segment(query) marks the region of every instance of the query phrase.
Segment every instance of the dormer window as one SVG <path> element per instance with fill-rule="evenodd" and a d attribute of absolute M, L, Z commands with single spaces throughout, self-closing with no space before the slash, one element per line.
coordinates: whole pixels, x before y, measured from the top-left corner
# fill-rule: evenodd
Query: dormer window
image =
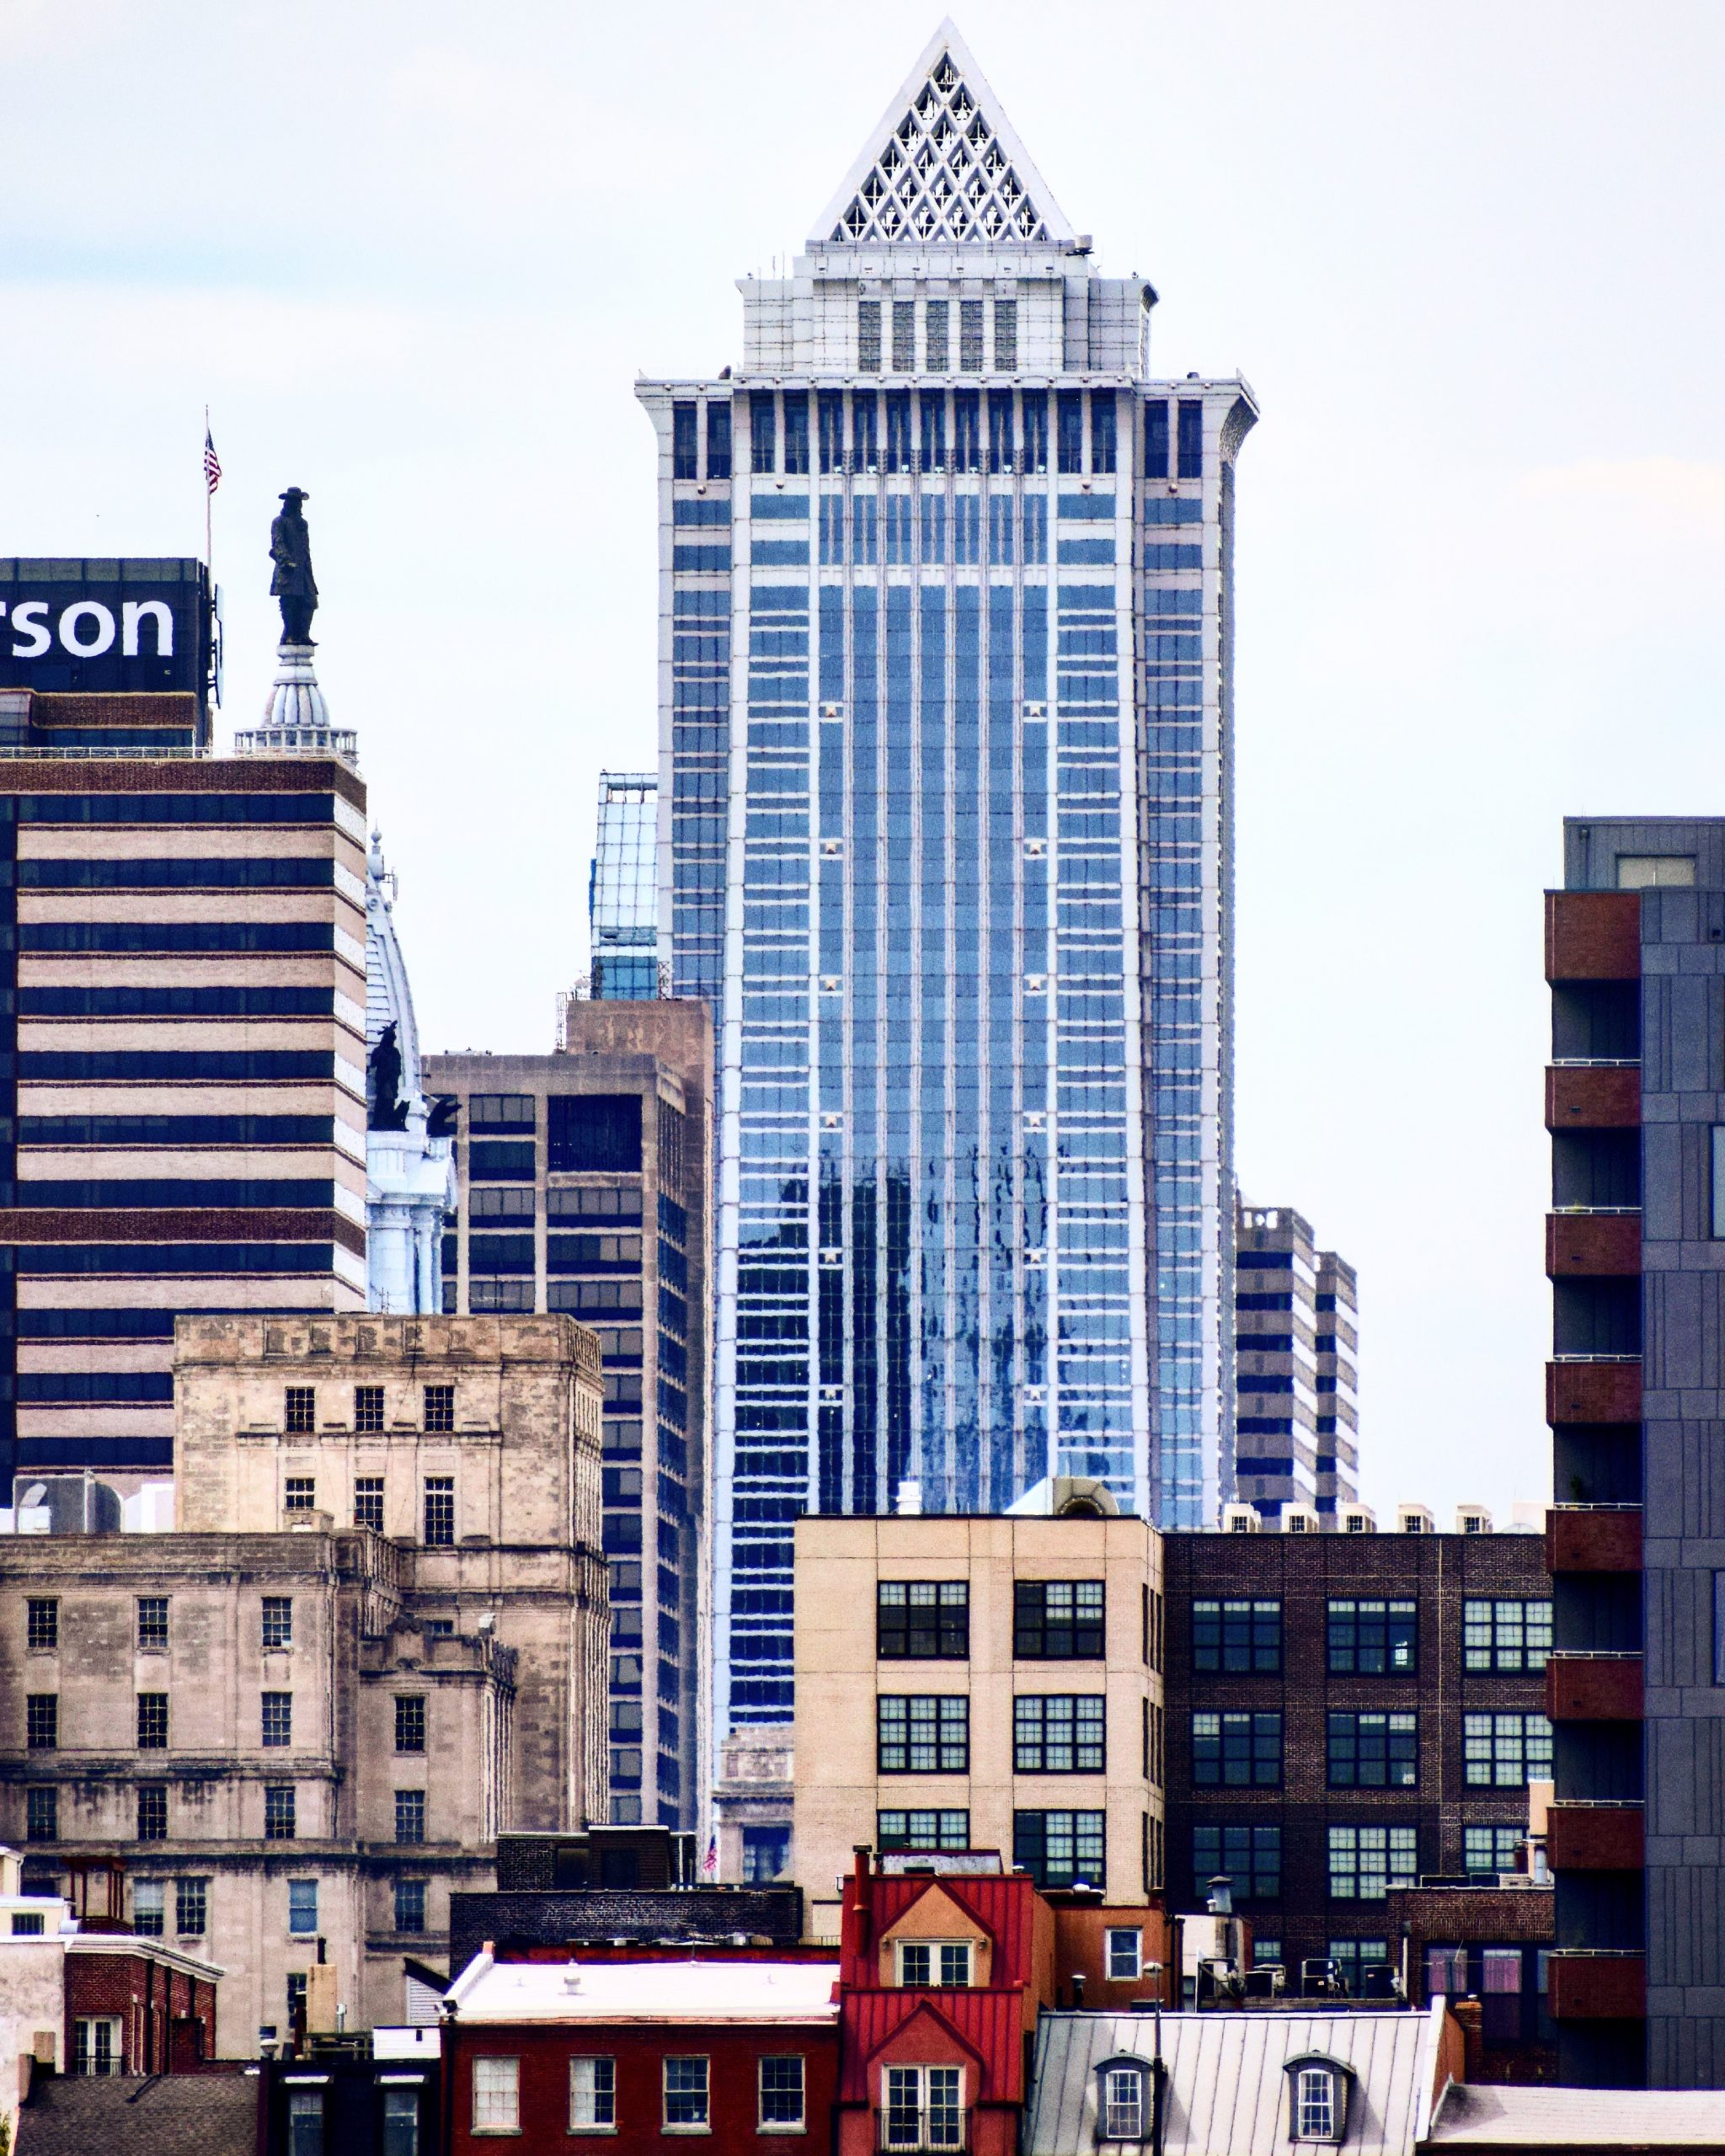
<path fill-rule="evenodd" d="M 913 1940 L 899 1942 L 899 1981 L 904 1988 L 968 1988 L 972 1983 L 972 1944 L 968 1941 Z"/>
<path fill-rule="evenodd" d="M 1353 2078 L 1352 2069 L 1337 2060 L 1310 2054 L 1288 2061 L 1284 2068 L 1290 2081 L 1290 2139 L 1296 2143 L 1339 2145 L 1345 2138 L 1348 2093 Z"/>
<path fill-rule="evenodd" d="M 1115 2067 L 1106 2069 L 1103 2077 L 1102 2101 L 1102 2138 L 1109 2141 L 1140 2141 L 1144 2138 L 1146 2111 L 1146 2077 L 1138 2067 Z"/>

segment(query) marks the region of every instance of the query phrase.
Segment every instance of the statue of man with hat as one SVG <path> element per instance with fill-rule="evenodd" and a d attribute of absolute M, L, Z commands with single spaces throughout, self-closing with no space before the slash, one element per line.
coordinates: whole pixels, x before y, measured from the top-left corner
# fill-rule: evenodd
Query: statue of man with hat
<path fill-rule="evenodd" d="M 283 508 L 272 522 L 270 552 L 275 566 L 270 591 L 280 602 L 285 644 L 311 645 L 311 624 L 319 599 L 311 563 L 308 531 L 301 506 L 310 496 L 302 489 L 292 486 L 280 495 Z"/>

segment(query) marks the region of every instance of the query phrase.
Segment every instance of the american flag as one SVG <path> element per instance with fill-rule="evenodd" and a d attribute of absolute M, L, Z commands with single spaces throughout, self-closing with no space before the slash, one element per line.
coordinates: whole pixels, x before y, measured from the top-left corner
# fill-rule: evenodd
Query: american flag
<path fill-rule="evenodd" d="M 702 1865 L 702 1873 L 716 1873 L 718 1864 L 716 1841 L 716 1837 L 711 1838 Z"/>
<path fill-rule="evenodd" d="M 222 467 L 206 423 L 206 436 L 203 460 L 207 493 L 211 496 L 216 490 L 222 478 Z"/>

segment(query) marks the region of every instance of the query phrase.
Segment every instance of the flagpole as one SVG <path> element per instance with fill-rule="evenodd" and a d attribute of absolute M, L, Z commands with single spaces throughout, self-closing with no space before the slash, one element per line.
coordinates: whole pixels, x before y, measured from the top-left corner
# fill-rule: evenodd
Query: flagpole
<path fill-rule="evenodd" d="M 212 514 L 213 488 L 210 484 L 206 469 L 206 574 L 213 593 Z M 206 445 L 211 439 L 209 406 L 206 404 Z"/>

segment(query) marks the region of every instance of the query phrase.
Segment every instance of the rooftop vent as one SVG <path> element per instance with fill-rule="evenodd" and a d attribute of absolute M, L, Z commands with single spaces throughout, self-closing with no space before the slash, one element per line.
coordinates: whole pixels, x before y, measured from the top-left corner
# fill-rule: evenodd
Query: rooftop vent
<path fill-rule="evenodd" d="M 1263 1521 L 1255 1506 L 1244 1503 L 1231 1503 L 1224 1507 L 1222 1516 L 1222 1532 L 1231 1534 L 1250 1534 L 1261 1532 Z"/>

